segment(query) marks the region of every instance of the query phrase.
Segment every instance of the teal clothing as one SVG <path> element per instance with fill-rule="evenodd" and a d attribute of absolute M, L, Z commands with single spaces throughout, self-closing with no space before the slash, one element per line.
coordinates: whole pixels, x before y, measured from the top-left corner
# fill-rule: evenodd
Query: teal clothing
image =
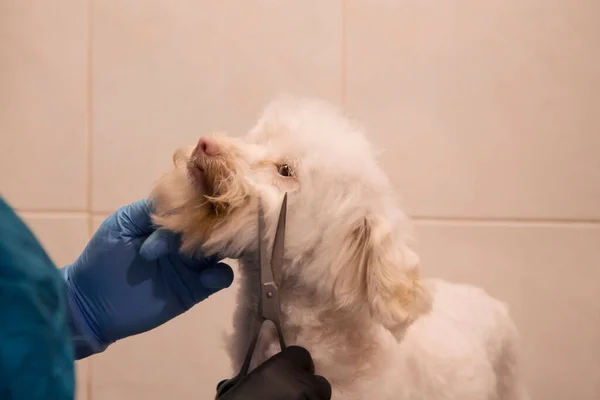
<path fill-rule="evenodd" d="M 65 282 L 59 271 L 48 256 L 35 236 L 0 195 L 0 399 L 23 400 L 73 400 L 75 387 L 74 356 L 69 306 Z"/>

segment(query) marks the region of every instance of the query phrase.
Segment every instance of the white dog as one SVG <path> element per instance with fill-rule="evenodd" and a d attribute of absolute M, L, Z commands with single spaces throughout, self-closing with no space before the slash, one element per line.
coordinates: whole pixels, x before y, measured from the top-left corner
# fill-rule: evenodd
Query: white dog
<path fill-rule="evenodd" d="M 201 138 L 197 144 L 174 154 L 175 168 L 160 179 L 153 192 L 156 224 L 182 234 L 182 250 L 239 259 L 241 288 L 230 351 L 235 368 L 239 368 L 248 344 L 248 336 L 257 301 L 257 199 L 261 197 L 265 210 L 267 235 L 273 236 L 284 191 L 288 193 L 288 214 L 281 288 L 283 328 L 288 344 L 304 345 L 314 357 L 317 373 L 327 378 L 333 386 L 333 399 L 358 400 L 514 400 L 527 398 L 519 377 L 515 328 L 504 305 L 476 287 L 420 279 L 419 258 L 409 247 L 408 224 L 385 174 L 376 162 L 374 152 L 361 130 L 332 106 L 317 100 L 284 98 L 268 106 L 255 127 L 243 138 L 216 136 Z M 280 350 L 274 331 L 263 330 L 254 357 L 254 367 Z"/>

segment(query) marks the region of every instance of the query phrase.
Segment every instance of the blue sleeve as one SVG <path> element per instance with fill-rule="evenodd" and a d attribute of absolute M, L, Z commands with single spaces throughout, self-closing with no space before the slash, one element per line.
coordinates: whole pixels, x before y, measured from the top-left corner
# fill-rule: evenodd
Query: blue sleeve
<path fill-rule="evenodd" d="M 59 272 L 34 235 L 0 195 L 0 398 L 4 399 L 55 400 L 74 400 L 75 387 L 74 354 L 66 287 Z"/>

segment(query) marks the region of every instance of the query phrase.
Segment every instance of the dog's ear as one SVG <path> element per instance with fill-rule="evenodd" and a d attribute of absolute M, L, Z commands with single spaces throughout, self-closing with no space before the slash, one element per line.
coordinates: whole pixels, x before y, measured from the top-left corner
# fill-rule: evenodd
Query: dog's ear
<path fill-rule="evenodd" d="M 431 302 L 429 294 L 421 284 L 419 270 L 419 257 L 408 246 L 403 237 L 393 231 L 389 223 L 381 218 L 364 218 L 348 237 L 345 256 L 347 263 L 345 272 L 339 274 L 336 283 L 337 298 L 347 302 L 352 298 L 358 301 L 367 303 L 373 319 L 394 333 L 400 334 L 405 327 L 430 308 Z M 360 288 L 361 296 L 356 296 L 356 288 Z M 354 296 L 349 296 L 353 288 Z"/>
<path fill-rule="evenodd" d="M 366 220 L 366 234 L 364 238 L 365 254 L 365 281 L 367 297 L 373 317 L 394 333 L 399 330 L 430 309 L 431 301 L 428 291 L 421 284 L 419 265 L 420 260 L 417 254 L 409 248 L 404 237 L 396 234 L 389 225 L 389 222 L 379 218 Z"/>

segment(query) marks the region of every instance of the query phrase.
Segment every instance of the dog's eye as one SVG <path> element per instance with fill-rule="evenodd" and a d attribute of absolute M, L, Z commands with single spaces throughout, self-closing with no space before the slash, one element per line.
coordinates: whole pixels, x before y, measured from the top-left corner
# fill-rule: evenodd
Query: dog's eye
<path fill-rule="evenodd" d="M 287 164 L 283 164 L 278 166 L 278 171 L 279 175 L 286 177 L 288 177 L 292 176 L 292 172 L 291 167 Z"/>

